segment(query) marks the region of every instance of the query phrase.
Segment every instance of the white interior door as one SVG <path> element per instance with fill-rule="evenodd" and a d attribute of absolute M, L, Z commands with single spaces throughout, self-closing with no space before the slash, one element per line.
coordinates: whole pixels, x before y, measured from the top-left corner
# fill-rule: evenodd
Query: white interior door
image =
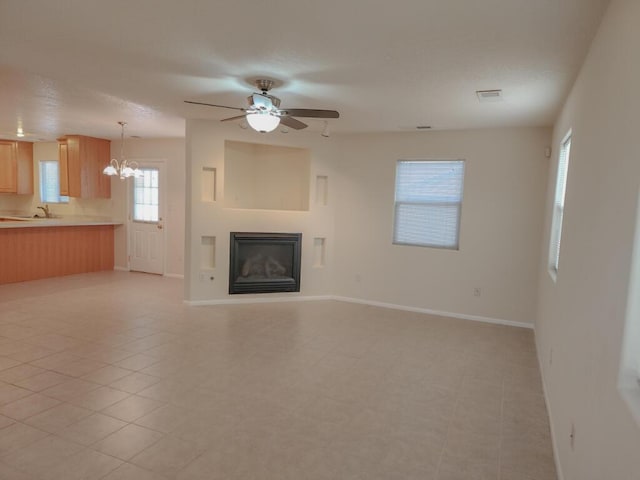
<path fill-rule="evenodd" d="M 132 184 L 133 189 L 130 216 L 131 220 L 130 255 L 130 270 L 156 274 L 164 274 L 164 261 L 165 255 L 164 246 L 165 240 L 163 218 L 164 197 L 163 178 L 164 165 L 160 162 L 156 163 L 141 165 L 140 169 L 143 173 L 142 177 L 134 178 Z"/>

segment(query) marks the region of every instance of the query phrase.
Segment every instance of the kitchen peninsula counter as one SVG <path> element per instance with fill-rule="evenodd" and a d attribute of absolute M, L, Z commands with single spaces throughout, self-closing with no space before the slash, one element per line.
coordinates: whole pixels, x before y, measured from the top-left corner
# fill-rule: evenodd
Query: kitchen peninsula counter
<path fill-rule="evenodd" d="M 72 216 L 57 218 L 23 218 L 19 216 L 0 215 L 0 284 L 12 283 L 37 279 L 114 269 L 114 228 L 124 222 L 102 217 L 86 217 Z"/>
<path fill-rule="evenodd" d="M 28 218 L 18 215 L 6 215 L 0 214 L 0 229 L 11 228 L 21 228 L 62 227 L 85 226 L 120 225 L 124 222 L 106 217 L 76 216 L 72 216 L 47 218 Z"/>

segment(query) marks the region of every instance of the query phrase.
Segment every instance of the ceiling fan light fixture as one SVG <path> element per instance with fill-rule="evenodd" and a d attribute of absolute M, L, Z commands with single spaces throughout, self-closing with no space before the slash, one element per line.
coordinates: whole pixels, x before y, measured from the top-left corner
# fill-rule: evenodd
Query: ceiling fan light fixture
<path fill-rule="evenodd" d="M 280 123 L 280 118 L 271 112 L 266 111 L 264 112 L 260 112 L 250 113 L 246 115 L 246 119 L 249 125 L 255 130 L 262 133 L 267 133 L 272 131 L 276 129 Z"/>
<path fill-rule="evenodd" d="M 252 81 L 262 93 L 255 92 L 247 97 L 248 107 L 244 108 L 217 104 L 185 100 L 184 103 L 213 107 L 230 109 L 244 112 L 242 114 L 220 120 L 226 122 L 240 120 L 240 128 L 246 128 L 250 125 L 253 130 L 264 133 L 273 131 L 280 125 L 285 125 L 287 129 L 300 130 L 309 126 L 295 117 L 327 119 L 336 119 L 340 117 L 339 112 L 332 110 L 298 108 L 290 109 L 280 109 L 280 98 L 268 93 L 274 85 L 274 80 L 264 79 L 256 79 Z M 325 130 L 326 136 L 329 136 L 328 126 Z"/>

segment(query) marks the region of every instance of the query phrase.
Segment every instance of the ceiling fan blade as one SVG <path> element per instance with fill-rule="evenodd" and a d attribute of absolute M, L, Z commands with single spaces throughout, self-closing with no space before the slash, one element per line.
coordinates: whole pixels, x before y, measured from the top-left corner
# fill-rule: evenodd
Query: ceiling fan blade
<path fill-rule="evenodd" d="M 246 110 L 243 108 L 237 107 L 233 107 L 221 105 L 205 103 L 201 102 L 189 101 L 184 101 L 184 103 L 186 103 L 198 105 L 202 105 L 207 106 L 224 108 L 237 110 L 244 111 Z"/>
<path fill-rule="evenodd" d="M 282 109 L 280 112 L 281 117 L 282 116 L 308 117 L 313 118 L 339 118 L 339 112 L 332 110 L 308 109 Z"/>
<path fill-rule="evenodd" d="M 245 115 L 241 115 L 228 118 L 222 119 L 221 122 L 234 121 L 239 119 L 244 118 L 246 117 L 246 113 Z"/>
<path fill-rule="evenodd" d="M 299 130 L 306 128 L 308 125 L 292 117 L 286 116 L 281 116 L 280 119 L 280 123 L 286 126 L 294 129 Z"/>

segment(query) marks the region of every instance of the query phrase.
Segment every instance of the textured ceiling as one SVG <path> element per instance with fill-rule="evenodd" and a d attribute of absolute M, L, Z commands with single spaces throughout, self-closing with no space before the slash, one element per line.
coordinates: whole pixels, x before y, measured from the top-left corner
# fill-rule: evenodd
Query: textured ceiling
<path fill-rule="evenodd" d="M 430 125 L 438 129 L 551 125 L 576 75 L 606 7 L 608 0 L 273 0 L 266 2 L 243 0 L 111 0 L 0 0 L 0 137 L 12 138 L 20 125 L 31 139 L 52 139 L 63 134 L 77 133 L 112 138 L 119 137 L 118 120 L 128 121 L 128 134 L 146 137 L 183 137 L 185 118 L 224 118 L 235 114 L 230 110 L 183 104 L 185 99 L 242 107 L 253 89 L 246 79 L 264 76 L 283 82 L 274 92 L 288 108 L 323 108 L 340 110 L 341 119 L 329 121 L 334 132 L 377 132 L 413 129 L 418 125 Z M 478 103 L 475 90 L 503 88 L 504 100 L 496 103 Z M 322 121 L 309 120 L 310 130 L 322 130 Z"/>

